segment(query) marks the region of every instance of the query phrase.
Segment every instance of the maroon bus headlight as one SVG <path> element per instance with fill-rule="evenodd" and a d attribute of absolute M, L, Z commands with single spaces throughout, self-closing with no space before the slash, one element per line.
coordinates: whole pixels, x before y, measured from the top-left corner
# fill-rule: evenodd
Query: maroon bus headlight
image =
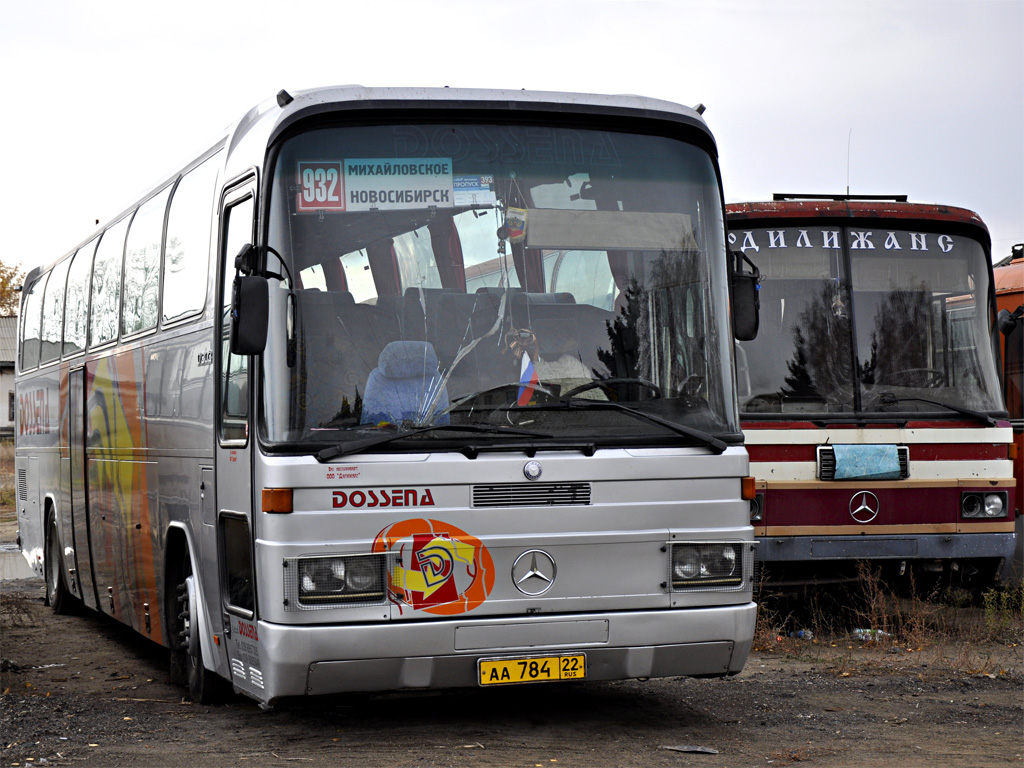
<path fill-rule="evenodd" d="M 989 493 L 979 492 L 963 492 L 961 500 L 961 515 L 965 518 L 997 518 L 1006 517 L 1008 506 L 1008 494 L 1004 492 L 993 492 Z"/>

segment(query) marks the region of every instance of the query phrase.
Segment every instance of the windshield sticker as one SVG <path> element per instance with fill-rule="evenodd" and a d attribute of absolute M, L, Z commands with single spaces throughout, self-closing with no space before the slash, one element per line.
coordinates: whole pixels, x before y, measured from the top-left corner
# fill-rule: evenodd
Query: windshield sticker
<path fill-rule="evenodd" d="M 298 185 L 297 212 L 357 212 L 379 210 L 395 210 L 455 207 L 454 183 L 451 158 L 404 159 L 366 158 L 330 162 L 304 161 L 298 163 Z"/>
<path fill-rule="evenodd" d="M 493 189 L 494 175 L 478 175 L 476 176 L 454 176 L 454 204 L 458 207 L 480 205 L 494 205 L 498 201 Z"/>
<path fill-rule="evenodd" d="M 374 541 L 372 551 L 397 553 L 397 561 L 389 577 L 389 595 L 395 603 L 437 615 L 455 615 L 473 610 L 484 602 L 494 585 L 495 571 L 492 557 L 481 541 L 449 523 L 430 519 L 409 519 L 394 524 L 382 530 Z"/>

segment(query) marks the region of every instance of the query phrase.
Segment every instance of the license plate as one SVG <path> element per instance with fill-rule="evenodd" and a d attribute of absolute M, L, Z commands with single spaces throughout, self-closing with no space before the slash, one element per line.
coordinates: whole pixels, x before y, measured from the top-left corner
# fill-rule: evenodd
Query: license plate
<path fill-rule="evenodd" d="M 568 654 L 566 655 L 488 659 L 481 659 L 478 665 L 480 686 L 581 679 L 586 677 L 586 658 L 584 654 Z"/>

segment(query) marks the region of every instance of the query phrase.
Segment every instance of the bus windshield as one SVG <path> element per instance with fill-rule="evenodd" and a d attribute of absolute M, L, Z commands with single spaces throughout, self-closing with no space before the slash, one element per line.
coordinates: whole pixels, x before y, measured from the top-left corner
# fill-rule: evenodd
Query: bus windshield
<path fill-rule="evenodd" d="M 941 411 L 943 404 L 980 411 L 1003 411 L 991 338 L 992 307 L 986 255 L 982 245 L 969 237 L 921 231 L 819 226 L 813 227 L 733 228 L 729 242 L 757 263 L 762 275 L 759 338 L 736 346 L 741 410 L 747 414 L 784 413 L 822 414 L 860 412 L 887 413 Z"/>
<path fill-rule="evenodd" d="M 262 360 L 261 427 L 266 442 L 307 450 L 399 431 L 411 439 L 387 442 L 387 450 L 420 450 L 467 438 L 453 427 L 466 424 L 483 444 L 553 438 L 636 445 L 697 444 L 674 426 L 738 437 L 727 314 L 714 308 L 727 305 L 722 208 L 715 163 L 705 150 L 674 138 L 562 126 L 480 123 L 321 127 L 294 134 L 278 148 L 271 185 L 266 270 L 271 276 L 271 334 Z"/>

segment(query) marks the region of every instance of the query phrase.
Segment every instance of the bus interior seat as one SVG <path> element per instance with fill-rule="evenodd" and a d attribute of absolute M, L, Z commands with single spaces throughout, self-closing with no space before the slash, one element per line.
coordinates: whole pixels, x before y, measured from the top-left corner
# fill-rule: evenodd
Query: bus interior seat
<path fill-rule="evenodd" d="M 400 337 L 399 320 L 394 314 L 376 306 L 356 303 L 350 292 L 323 292 L 315 290 L 295 291 L 296 320 L 299 327 L 298 338 L 302 339 L 296 362 L 300 383 L 293 390 L 296 396 L 305 399 L 306 427 L 321 426 L 344 414 L 355 418 L 358 414 L 358 402 L 371 372 L 377 364 L 380 353 L 388 343 Z M 307 381 L 314 396 L 307 398 Z"/>
<path fill-rule="evenodd" d="M 435 315 L 442 296 L 451 293 L 443 288 L 431 288 L 409 287 L 404 294 L 401 317 L 403 338 L 409 340 L 429 341 L 428 330 L 430 326 L 430 318 Z"/>
<path fill-rule="evenodd" d="M 550 354 L 565 354 L 568 342 L 564 337 L 567 333 L 575 339 L 576 351 L 568 353 L 579 357 L 592 376 L 599 378 L 611 376 L 609 369 L 598 353 L 609 351 L 612 345 L 608 333 L 609 326 L 614 320 L 614 313 L 588 304 L 577 304 L 571 293 L 536 294 L 521 293 L 513 295 L 512 316 L 513 324 L 519 328 L 527 328 L 538 332 L 538 343 L 542 358 L 547 345 Z M 546 334 L 554 336 L 552 329 L 562 329 L 557 338 L 546 339 L 541 337 Z"/>
<path fill-rule="evenodd" d="M 466 394 L 509 381 L 512 373 L 510 356 L 502 355 L 503 335 L 500 328 L 491 335 L 484 338 L 496 325 L 501 298 L 500 294 L 469 294 L 447 293 L 442 295 L 428 326 L 430 339 L 434 345 L 443 372 L 450 369 L 460 351 L 477 339 L 477 343 L 459 362 L 451 372 L 448 388 L 451 393 Z"/>
<path fill-rule="evenodd" d="M 404 421 L 431 422 L 424 417 L 429 406 L 434 401 L 433 413 L 441 413 L 448 407 L 449 401 L 438 367 L 438 359 L 432 344 L 427 341 L 392 341 L 381 351 L 377 367 L 369 374 L 363 399 L 361 422 L 374 424 L 382 422 L 400 423 Z M 445 414 L 436 419 L 435 424 L 449 424 L 449 416 Z"/>

